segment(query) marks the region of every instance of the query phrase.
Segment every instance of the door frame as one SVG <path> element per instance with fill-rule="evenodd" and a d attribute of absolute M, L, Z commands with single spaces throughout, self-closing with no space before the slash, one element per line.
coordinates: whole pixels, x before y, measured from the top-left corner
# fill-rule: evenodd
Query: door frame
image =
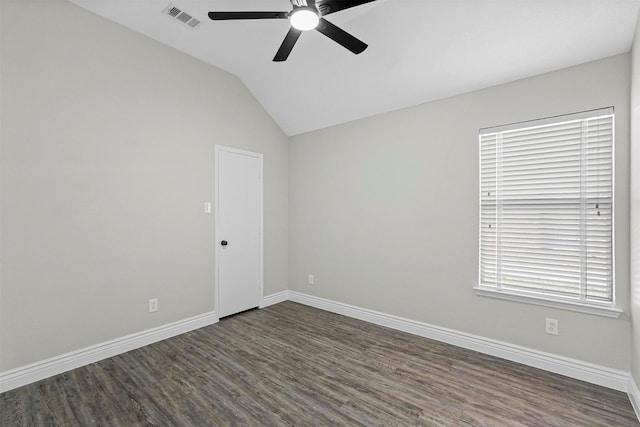
<path fill-rule="evenodd" d="M 219 213 L 220 209 L 219 200 L 219 169 L 218 164 L 220 157 L 218 153 L 222 151 L 252 157 L 259 159 L 259 174 L 260 178 L 259 187 L 259 275 L 259 306 L 264 298 L 263 284 L 264 278 L 264 271 L 263 267 L 264 259 L 263 221 L 264 201 L 263 197 L 264 191 L 264 181 L 263 154 L 224 146 L 215 144 L 214 149 L 215 157 L 214 161 L 215 169 L 214 177 L 215 181 L 215 213 L 214 230 L 215 260 L 215 271 L 214 275 L 215 299 L 214 309 L 216 318 L 220 319 L 219 302 L 219 261 L 220 245 L 218 240 L 219 222 Z"/>

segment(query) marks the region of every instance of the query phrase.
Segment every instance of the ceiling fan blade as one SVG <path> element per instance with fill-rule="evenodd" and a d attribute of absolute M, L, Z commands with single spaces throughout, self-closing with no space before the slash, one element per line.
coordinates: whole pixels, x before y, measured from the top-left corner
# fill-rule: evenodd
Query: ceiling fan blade
<path fill-rule="evenodd" d="M 288 12 L 209 12 L 208 15 L 211 20 L 233 20 L 256 19 L 286 19 L 290 16 Z"/>
<path fill-rule="evenodd" d="M 368 45 L 345 31 L 326 20 L 321 18 L 316 30 L 338 43 L 355 54 L 358 54 L 364 51 L 368 46 Z"/>
<path fill-rule="evenodd" d="M 376 0 L 317 0 L 316 5 L 322 16 L 326 15 L 368 3 L 375 1 Z"/>
<path fill-rule="evenodd" d="M 298 39 L 303 32 L 292 27 L 291 27 L 275 56 L 272 61 L 279 62 L 285 61 L 288 57 Z"/>

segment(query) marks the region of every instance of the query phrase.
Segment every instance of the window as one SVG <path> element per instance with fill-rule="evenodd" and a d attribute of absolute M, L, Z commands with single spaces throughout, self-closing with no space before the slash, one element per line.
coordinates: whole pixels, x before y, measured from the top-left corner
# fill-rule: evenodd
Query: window
<path fill-rule="evenodd" d="M 613 108 L 604 109 L 481 130 L 480 135 L 480 235 L 479 294 L 549 305 L 617 317 L 622 312 L 614 307 L 613 274 L 613 154 L 614 124 Z"/>

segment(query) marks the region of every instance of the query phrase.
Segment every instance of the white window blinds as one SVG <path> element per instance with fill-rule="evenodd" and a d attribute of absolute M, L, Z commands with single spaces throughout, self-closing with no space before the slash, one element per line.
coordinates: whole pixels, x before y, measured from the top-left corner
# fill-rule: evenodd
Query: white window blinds
<path fill-rule="evenodd" d="M 613 258 L 612 241 L 613 219 L 613 155 L 614 121 L 613 108 L 484 130 L 480 131 L 480 287 L 505 292 L 592 304 L 613 304 Z"/>

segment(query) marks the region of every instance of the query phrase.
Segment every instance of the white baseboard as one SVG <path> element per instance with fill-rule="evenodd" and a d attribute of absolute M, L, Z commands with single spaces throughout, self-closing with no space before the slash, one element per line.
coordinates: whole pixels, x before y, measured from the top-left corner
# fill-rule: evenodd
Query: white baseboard
<path fill-rule="evenodd" d="M 111 357 L 193 330 L 216 323 L 218 320 L 214 312 L 211 312 L 196 316 L 109 341 L 18 368 L 0 373 L 0 393 L 7 391 L 77 368 Z"/>
<path fill-rule="evenodd" d="M 632 406 L 639 421 L 640 421 L 640 391 L 637 386 L 634 380 L 633 376 L 629 375 L 629 384 L 628 393 Z"/>
<path fill-rule="evenodd" d="M 630 373 L 597 365 L 495 340 L 404 318 L 333 301 L 293 291 L 289 291 L 290 300 L 327 311 L 358 319 L 382 326 L 465 348 L 505 359 L 613 389 L 628 392 Z"/>
<path fill-rule="evenodd" d="M 286 290 L 268 296 L 264 296 L 260 305 L 259 308 L 265 308 L 269 306 L 273 305 L 289 300 L 289 296 L 290 292 Z"/>
<path fill-rule="evenodd" d="M 449 329 L 325 299 L 293 291 L 283 291 L 262 298 L 261 309 L 288 300 L 386 327 L 480 352 L 581 380 L 620 391 L 627 392 L 637 416 L 640 421 L 640 391 L 629 373 L 577 360 Z M 214 311 L 99 344 L 29 365 L 0 373 L 0 393 L 31 383 L 178 335 L 193 330 L 216 323 L 218 319 Z"/>

